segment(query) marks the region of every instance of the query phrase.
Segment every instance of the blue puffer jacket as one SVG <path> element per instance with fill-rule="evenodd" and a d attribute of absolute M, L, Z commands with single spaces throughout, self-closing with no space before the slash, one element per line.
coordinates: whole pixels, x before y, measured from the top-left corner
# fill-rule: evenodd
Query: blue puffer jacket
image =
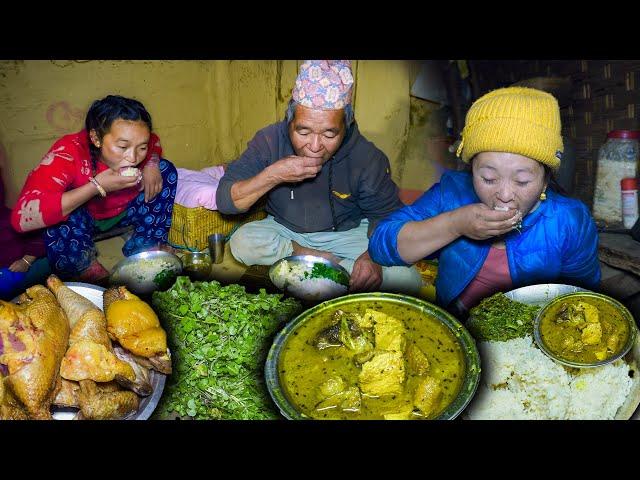
<path fill-rule="evenodd" d="M 601 274 L 597 253 L 598 241 L 596 226 L 586 206 L 580 202 L 547 189 L 547 200 L 540 202 L 538 207 L 524 218 L 520 232 L 513 230 L 505 238 L 509 268 L 514 288 L 541 283 L 566 283 L 596 290 L 600 282 Z M 406 222 L 424 220 L 460 207 L 480 202 L 473 188 L 471 173 L 449 171 L 444 173 L 440 181 L 423 194 L 413 205 L 403 207 L 390 215 L 379 223 L 370 239 L 369 252 L 373 260 L 384 266 L 407 265 L 398 254 L 397 239 L 399 231 Z M 488 255 L 492 240 L 478 241 L 465 237 L 460 237 L 428 258 L 439 258 L 438 274 L 435 283 L 438 304 L 446 307 L 462 293 L 479 271 Z"/>

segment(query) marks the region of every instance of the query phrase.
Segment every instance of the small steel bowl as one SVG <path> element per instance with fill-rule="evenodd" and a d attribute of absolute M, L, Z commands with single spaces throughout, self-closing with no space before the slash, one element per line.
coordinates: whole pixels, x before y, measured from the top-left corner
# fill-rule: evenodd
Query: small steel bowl
<path fill-rule="evenodd" d="M 635 343 L 638 333 L 638 328 L 632 315 L 626 307 L 616 300 L 608 296 L 593 292 L 575 292 L 558 296 L 546 304 L 538 313 L 534 321 L 534 340 L 538 347 L 548 356 L 555 361 L 568 367 L 581 368 L 586 368 L 599 367 L 613 362 L 623 357 L 631 350 Z M 563 357 L 557 352 L 553 351 L 544 340 L 541 330 L 541 324 L 546 315 L 560 303 L 573 299 L 582 299 L 587 300 L 591 298 L 607 303 L 615 309 L 626 321 L 629 327 L 629 333 L 622 349 L 612 356 L 600 361 L 590 362 L 581 362 Z"/>
<path fill-rule="evenodd" d="M 116 264 L 111 272 L 110 283 L 114 286 L 125 285 L 132 293 L 144 295 L 149 294 L 156 290 L 163 290 L 170 287 L 175 279 L 182 271 L 182 263 L 179 257 L 169 252 L 157 250 L 138 253 L 125 258 Z"/>
<path fill-rule="evenodd" d="M 294 255 L 279 260 L 270 267 L 269 273 L 269 277 L 271 281 L 276 287 L 292 296 L 305 301 L 312 302 L 318 302 L 327 300 L 341 296 L 348 293 L 348 282 L 351 276 L 344 267 L 322 257 L 310 255 Z M 347 283 L 343 292 L 339 288 L 326 289 L 329 287 L 319 285 L 315 282 L 303 281 L 305 289 L 303 291 L 299 282 L 292 283 L 287 280 L 283 280 L 277 276 L 279 266 L 285 261 L 291 266 L 302 266 L 304 271 L 311 272 L 315 264 L 322 264 L 327 266 L 339 273 L 345 278 Z"/>

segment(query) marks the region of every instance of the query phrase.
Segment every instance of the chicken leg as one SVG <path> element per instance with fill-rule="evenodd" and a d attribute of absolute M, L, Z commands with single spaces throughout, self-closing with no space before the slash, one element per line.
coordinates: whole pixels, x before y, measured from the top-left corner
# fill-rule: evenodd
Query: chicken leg
<path fill-rule="evenodd" d="M 51 275 L 47 281 L 47 286 L 56 296 L 62 308 L 67 314 L 71 328 L 71 332 L 69 336 L 69 346 L 62 360 L 60 370 L 63 378 L 74 381 L 91 380 L 98 382 L 107 382 L 114 379 L 127 388 L 131 387 L 136 381 L 136 376 L 132 367 L 127 363 L 117 358 L 113 351 L 111 342 L 106 331 L 106 319 L 102 311 L 87 299 L 64 285 L 57 276 Z"/>

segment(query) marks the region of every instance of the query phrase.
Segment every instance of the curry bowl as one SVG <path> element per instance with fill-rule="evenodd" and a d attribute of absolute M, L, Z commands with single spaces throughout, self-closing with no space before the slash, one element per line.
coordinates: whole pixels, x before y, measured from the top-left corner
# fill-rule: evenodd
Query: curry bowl
<path fill-rule="evenodd" d="M 534 339 L 537 345 L 544 353 L 555 361 L 569 367 L 580 368 L 599 367 L 615 361 L 625 356 L 635 344 L 638 330 L 634 318 L 626 307 L 616 300 L 603 294 L 592 292 L 575 292 L 558 296 L 546 304 L 538 313 L 534 321 Z"/>
<path fill-rule="evenodd" d="M 268 354 L 265 366 L 265 380 L 270 395 L 283 416 L 288 419 L 327 419 L 350 420 L 377 419 L 453 419 L 461 413 L 475 394 L 480 379 L 480 358 L 474 340 L 464 326 L 448 312 L 428 302 L 409 296 L 387 293 L 359 293 L 326 301 L 302 313 L 286 325 L 275 338 Z"/>

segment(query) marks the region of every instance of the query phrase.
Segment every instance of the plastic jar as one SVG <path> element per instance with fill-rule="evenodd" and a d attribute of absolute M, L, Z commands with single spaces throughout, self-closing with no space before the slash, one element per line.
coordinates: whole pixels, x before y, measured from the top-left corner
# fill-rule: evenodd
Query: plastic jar
<path fill-rule="evenodd" d="M 638 198 L 638 180 L 635 178 L 626 178 L 621 181 L 621 202 L 622 216 L 624 227 L 630 229 L 632 228 L 638 219 L 639 215 Z"/>
<path fill-rule="evenodd" d="M 625 178 L 636 178 L 638 173 L 639 147 L 640 131 L 622 130 L 615 130 L 608 133 L 606 142 L 599 149 L 596 181 L 593 206 L 593 214 L 596 219 L 611 224 L 620 224 L 622 220 L 622 209 L 620 191 L 620 182 Z"/>

